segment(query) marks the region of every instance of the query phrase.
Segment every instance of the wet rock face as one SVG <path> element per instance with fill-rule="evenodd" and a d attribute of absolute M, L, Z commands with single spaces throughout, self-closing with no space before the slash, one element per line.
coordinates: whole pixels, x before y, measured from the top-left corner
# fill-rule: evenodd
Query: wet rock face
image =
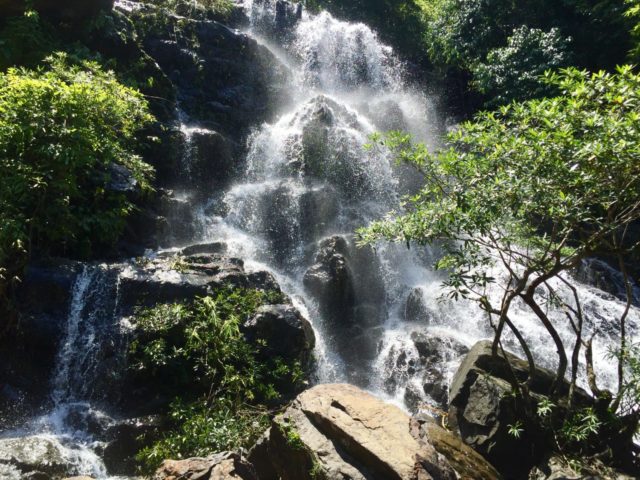
<path fill-rule="evenodd" d="M 431 315 L 426 305 L 422 289 L 418 288 L 415 288 L 410 291 L 405 304 L 404 312 L 404 317 L 406 321 L 419 322 L 426 324 L 428 324 L 431 319 Z"/>
<path fill-rule="evenodd" d="M 268 50 L 249 37 L 214 21 L 194 20 L 182 21 L 176 17 L 168 17 L 169 25 L 165 31 L 150 33 L 143 41 L 146 50 L 156 60 L 175 86 L 181 107 L 191 121 L 203 124 L 235 141 L 241 141 L 251 127 L 270 119 L 273 107 L 285 97 L 284 80 L 288 74 Z M 170 34 L 173 30 L 181 32 L 177 37 Z"/>
<path fill-rule="evenodd" d="M 575 273 L 576 279 L 580 281 L 594 286 L 610 294 L 614 295 L 623 301 L 626 301 L 626 290 L 624 276 L 621 272 L 613 268 L 605 261 L 594 258 L 582 260 Z M 632 286 L 632 303 L 636 306 L 640 306 L 640 288 L 631 278 Z"/>
<path fill-rule="evenodd" d="M 49 387 L 48 381 L 54 363 L 60 340 L 64 334 L 66 317 L 70 298 L 70 294 L 79 265 L 71 261 L 53 261 L 47 264 L 31 265 L 24 276 L 18 295 L 18 304 L 21 313 L 17 331 L 12 332 L 1 339 L 0 346 L 2 361 L 0 365 L 0 430 L 20 425 L 23 416 L 46 400 Z"/>
<path fill-rule="evenodd" d="M 518 439 L 509 434 L 509 425 L 515 424 L 520 418 L 516 411 L 510 381 L 510 367 L 501 355 L 492 356 L 492 342 L 482 341 L 473 346 L 463 361 L 455 375 L 450 390 L 449 425 L 465 442 L 483 455 L 497 468 L 506 475 L 516 477 L 526 474 L 537 461 L 536 455 L 549 448 L 549 445 L 536 445 L 537 454 L 533 452 L 535 443 L 533 438 L 528 438 L 526 430 Z M 531 393 L 539 397 L 547 395 L 555 378 L 554 372 L 537 367 L 531 385 Z M 511 367 L 521 382 L 528 376 L 528 363 L 512 354 L 507 352 Z M 591 397 L 579 387 L 576 391 L 575 404 L 585 406 L 592 405 Z M 562 386 L 565 393 L 568 389 L 568 382 Z"/>
<path fill-rule="evenodd" d="M 231 452 L 223 452 L 204 458 L 191 458 L 179 461 L 169 460 L 164 461 L 153 477 L 154 480 L 259 480 L 252 465 L 250 464 L 239 455 Z"/>
<path fill-rule="evenodd" d="M 6 439 L 0 439 L 0 475 L 3 467 L 5 471 L 18 472 L 20 476 L 12 477 L 17 479 L 28 478 L 48 479 L 62 477 L 70 468 L 69 460 L 65 456 L 62 446 L 55 440 L 47 437 L 34 436 Z M 4 478 L 13 478 L 9 476 Z"/>
<path fill-rule="evenodd" d="M 342 236 L 333 236 L 319 242 L 314 264 L 306 271 L 303 279 L 305 288 L 317 301 L 324 319 L 328 322 L 330 334 L 335 335 L 335 341 L 341 354 L 353 365 L 363 366 L 377 354 L 377 344 L 381 333 L 379 328 L 386 318 L 385 295 L 380 265 L 374 253 L 368 248 L 357 249 L 349 238 Z"/>
<path fill-rule="evenodd" d="M 301 480 L 318 478 L 363 480 L 372 478 L 406 480 L 452 480 L 457 478 L 456 471 L 445 455 L 437 452 L 427 435 L 420 437 L 412 434 L 409 418 L 404 412 L 351 385 L 329 385 L 317 386 L 302 393 L 284 413 L 275 418 L 271 427 L 249 453 L 249 459 L 260 473 L 261 480 Z M 492 479 L 497 477 L 474 477 Z M 454 446 L 449 451 L 458 451 Z"/>
<path fill-rule="evenodd" d="M 205 197 L 210 196 L 214 188 L 218 187 L 230 179 L 234 172 L 235 156 L 234 151 L 236 147 L 220 133 L 214 131 L 201 129 L 189 134 L 190 138 L 187 146 L 190 162 L 187 167 L 188 175 L 187 179 L 198 192 Z"/>

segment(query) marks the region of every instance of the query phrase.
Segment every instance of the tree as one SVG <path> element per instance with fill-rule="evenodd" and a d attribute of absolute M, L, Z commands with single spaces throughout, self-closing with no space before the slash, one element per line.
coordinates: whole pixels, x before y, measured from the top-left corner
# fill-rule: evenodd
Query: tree
<path fill-rule="evenodd" d="M 563 38 L 558 29 L 552 28 L 548 33 L 539 29 L 522 26 L 514 30 L 513 34 L 507 39 L 507 46 L 494 49 L 487 54 L 486 60 L 471 66 L 474 78 L 473 83 L 477 90 L 488 97 L 487 106 L 496 106 L 506 104 L 514 100 L 523 100 L 547 96 L 551 93 L 549 84 L 539 81 L 546 70 L 556 70 L 570 65 L 570 39 Z"/>
<path fill-rule="evenodd" d="M 445 254 L 436 266 L 449 272 L 447 284 L 453 297 L 475 300 L 487 313 L 495 333 L 494 352 L 502 348 L 505 328 L 511 331 L 525 352 L 531 368 L 528 380 L 513 380 L 515 390 L 523 398 L 528 398 L 535 362 L 527 341 L 510 318 L 515 302 L 521 302 L 535 314 L 557 348 L 558 362 L 555 382 L 550 394 L 553 400 L 562 400 L 571 411 L 582 350 L 585 354 L 591 391 L 605 410 L 630 417 L 637 424 L 639 395 L 626 375 L 624 358 L 631 351 L 626 332 L 626 320 L 631 307 L 631 281 L 623 258 L 639 248 L 640 239 L 628 237 L 629 227 L 640 219 L 640 77 L 629 67 L 619 67 L 617 74 L 593 73 L 571 69 L 545 74 L 545 81 L 563 93 L 559 97 L 511 104 L 491 113 L 482 113 L 447 136 L 448 147 L 433 154 L 401 132 L 375 139 L 397 152 L 399 158 L 416 166 L 425 177 L 425 186 L 402 205 L 403 210 L 358 231 L 361 242 L 371 243 L 380 239 L 419 244 L 441 242 Z M 617 322 L 620 330 L 618 388 L 613 394 L 598 388 L 591 359 L 592 338 L 584 338 L 583 328 L 586 316 L 577 290 L 562 273 L 575 269 L 583 259 L 594 256 L 615 258 L 625 279 L 627 294 L 626 307 Z M 574 345 L 565 345 L 545 308 L 548 301 L 562 309 L 575 334 Z M 487 288 L 498 281 L 502 294 L 498 302 L 487 295 Z M 569 299 L 559 295 L 551 280 L 564 284 L 572 293 Z M 505 272 L 505 278 L 493 278 L 490 271 L 497 263 Z M 568 392 L 562 388 L 568 371 L 571 380 Z M 622 402 L 632 394 L 634 402 Z M 622 405 L 633 405 L 623 412 Z"/>
<path fill-rule="evenodd" d="M 533 69 L 534 74 L 541 73 L 551 64 L 565 66 L 566 54 L 570 55 L 574 65 L 592 70 L 601 69 L 613 70 L 616 65 L 624 61 L 630 45 L 629 22 L 624 13 L 624 4 L 618 0 L 475 0 L 439 0 L 431 2 L 417 0 L 422 4 L 426 19 L 425 37 L 429 56 L 435 65 L 446 70 L 475 75 L 471 86 L 490 96 L 494 93 L 511 100 L 500 88 L 518 84 L 516 74 Z M 540 84 L 529 90 L 521 87 L 507 93 L 528 93 L 517 100 L 532 98 L 531 92 L 537 90 L 542 94 L 546 93 Z M 503 77 L 510 74 L 512 78 L 503 85 Z M 537 79 L 537 75 L 532 79 L 526 79 L 525 85 Z M 562 49 L 561 59 L 556 58 Z M 538 31 L 546 32 L 542 37 Z"/>

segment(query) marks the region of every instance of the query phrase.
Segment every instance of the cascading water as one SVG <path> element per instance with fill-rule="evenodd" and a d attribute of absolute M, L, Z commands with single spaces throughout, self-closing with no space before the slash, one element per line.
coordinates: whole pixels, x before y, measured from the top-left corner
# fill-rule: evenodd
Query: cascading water
<path fill-rule="evenodd" d="M 36 439 L 35 445 L 55 452 L 56 461 L 65 463 L 68 474 L 83 475 L 104 479 L 109 478 L 104 463 L 95 451 L 99 443 L 90 432 L 90 425 L 108 425 L 111 419 L 99 409 L 107 397 L 114 393 L 112 375 L 121 370 L 123 337 L 117 319 L 119 275 L 117 269 L 99 265 L 85 265 L 78 274 L 72 289 L 67 322 L 56 361 L 51 386 L 51 407 L 47 413 L 33 420 L 20 430 L 3 433 L 2 439 L 29 437 Z M 7 476 L 11 480 L 13 475 L 8 471 Z M 23 478 L 16 472 L 15 479 Z"/>
<path fill-rule="evenodd" d="M 446 393 L 431 387 L 448 384 L 465 350 L 479 339 L 492 337 L 487 317 L 473 304 L 442 299 L 441 276 L 431 270 L 432 253 L 410 251 L 396 245 L 381 245 L 374 251 L 359 251 L 353 246 L 352 231 L 398 206 L 400 196 L 415 186 L 415 175 L 394 166 L 388 152 L 366 148 L 371 132 L 402 128 L 433 147 L 441 130 L 428 97 L 406 84 L 401 63 L 367 26 L 335 20 L 327 11 L 314 16 L 305 12 L 296 23 L 294 13 L 277 12 L 274 3 L 267 0 L 244 3 L 252 23 L 248 33 L 270 48 L 293 72 L 290 88 L 292 101 L 275 123 L 263 125 L 249 137 L 245 175 L 225 192 L 223 214 L 206 217 L 209 227 L 208 240 L 225 240 L 231 253 L 246 259 L 249 267 L 270 269 L 314 323 L 318 338 L 318 381 L 351 381 L 401 404 L 414 407 L 421 401 L 446 400 Z M 615 384 L 615 367 L 605 358 L 618 333 L 611 322 L 623 309 L 621 302 L 597 289 L 576 283 L 590 319 L 584 331 L 599 333 L 594 353 L 602 384 Z M 516 322 L 525 333 L 541 365 L 552 367 L 556 352 L 538 321 L 525 307 L 517 305 Z M 441 350 L 427 366 L 418 359 L 425 339 L 438 338 Z M 574 335 L 561 312 L 551 312 L 567 345 L 572 345 Z M 638 311 L 630 312 L 631 337 L 637 334 Z M 569 297 L 565 286 L 557 284 L 560 294 Z M 508 337 L 508 346 L 517 351 L 519 346 Z M 282 30 L 287 18 L 293 26 Z"/>

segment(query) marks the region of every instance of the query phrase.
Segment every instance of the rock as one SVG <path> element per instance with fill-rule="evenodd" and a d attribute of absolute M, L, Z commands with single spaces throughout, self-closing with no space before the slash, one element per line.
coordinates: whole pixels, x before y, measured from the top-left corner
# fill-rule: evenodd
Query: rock
<path fill-rule="evenodd" d="M 178 93 L 181 107 L 190 124 L 205 125 L 232 143 L 243 145 L 250 128 L 272 119 L 275 105 L 279 105 L 289 95 L 285 86 L 289 72 L 266 47 L 260 45 L 252 38 L 217 21 L 194 19 L 183 21 L 183 17 L 169 15 L 165 18 L 167 26 L 160 31 L 150 30 L 142 40 L 145 49 L 157 62 L 173 83 Z M 184 33 L 176 38 L 170 33 L 178 30 Z M 146 12 L 133 12 L 133 16 L 144 16 Z"/>
<path fill-rule="evenodd" d="M 191 245 L 182 249 L 181 252 L 182 255 L 186 256 L 198 254 L 222 254 L 226 253 L 227 247 L 225 243 L 221 242 L 215 242 L 211 243 L 207 243 L 201 244 Z"/>
<path fill-rule="evenodd" d="M 435 423 L 431 417 L 419 415 L 411 418 L 411 430 L 413 435 L 423 441 L 429 442 L 435 449 L 439 453 L 445 457 L 461 478 L 465 479 L 486 480 L 495 480 L 500 478 L 500 476 L 493 466 L 474 450 L 462 442 L 460 438 L 445 430 Z"/>
<path fill-rule="evenodd" d="M 424 393 L 428 396 L 441 407 L 446 408 L 448 401 L 448 386 L 447 381 L 443 374 L 441 369 L 428 367 L 422 380 Z"/>
<path fill-rule="evenodd" d="M 185 169 L 187 177 L 184 184 L 188 184 L 203 196 L 208 197 L 216 187 L 219 187 L 229 180 L 234 172 L 235 161 L 234 146 L 226 137 L 216 131 L 199 128 L 191 130 L 187 129 L 186 156 L 190 159 Z"/>
<path fill-rule="evenodd" d="M 612 267 L 605 261 L 594 258 L 590 258 L 581 261 L 575 272 L 575 276 L 577 280 L 594 286 L 617 297 L 622 301 L 626 301 L 626 288 L 623 274 Z M 632 285 L 632 301 L 634 305 L 640 306 L 640 287 L 630 278 Z"/>
<path fill-rule="evenodd" d="M 431 365 L 449 361 L 467 353 L 470 350 L 458 340 L 451 336 L 439 333 L 434 333 L 412 332 L 411 338 L 420 357 L 420 361 L 426 365 Z"/>
<path fill-rule="evenodd" d="M 302 3 L 295 3 L 295 4 L 285 0 L 277 0 L 276 5 L 275 23 L 277 31 L 286 31 L 295 25 L 302 17 Z"/>
<path fill-rule="evenodd" d="M 420 322 L 427 324 L 431 321 L 431 316 L 425 302 L 422 289 L 417 287 L 410 291 L 410 292 L 405 303 L 404 315 L 405 321 Z"/>
<path fill-rule="evenodd" d="M 27 268 L 18 291 L 17 300 L 20 316 L 17 328 L 0 336 L 0 350 L 2 354 L 0 365 L 0 430 L 22 426 L 24 417 L 48 400 L 49 377 L 54 364 L 60 340 L 64 334 L 71 292 L 80 263 L 71 261 L 59 260 L 51 260 L 46 263 L 32 264 Z"/>
<path fill-rule="evenodd" d="M 32 436 L 30 437 L 24 437 L 0 439 L 0 464 L 9 465 L 26 474 L 34 475 L 36 474 L 59 477 L 65 474 L 71 467 L 64 453 L 62 446 L 54 439 L 43 436 Z"/>
<path fill-rule="evenodd" d="M 492 356 L 492 342 L 482 341 L 473 346 L 463 361 L 455 375 L 450 388 L 449 425 L 465 442 L 487 458 L 492 464 L 507 476 L 520 476 L 527 472 L 537 462 L 542 450 L 548 449 L 549 445 L 539 445 L 533 449 L 535 443 L 526 430 L 518 439 L 509 433 L 509 425 L 515 424 L 520 418 L 517 413 L 511 386 L 508 380 L 510 375 L 509 366 L 502 355 Z M 554 372 L 537 367 L 531 386 L 532 395 L 547 395 L 555 378 Z M 528 363 L 512 354 L 507 353 L 511 367 L 519 379 L 524 380 L 528 374 Z M 578 388 L 575 399 L 576 405 L 591 406 L 590 395 Z M 566 392 L 569 385 L 565 383 L 562 387 Z"/>
<path fill-rule="evenodd" d="M 87 476 L 75 476 L 73 477 L 68 477 L 62 480 L 95 480 L 91 477 Z"/>
<path fill-rule="evenodd" d="M 378 342 L 383 332 L 380 327 L 386 318 L 385 292 L 379 260 L 370 248 L 356 248 L 351 237 L 337 235 L 325 239 L 318 243 L 314 264 L 306 271 L 303 281 L 306 290 L 318 303 L 319 309 L 329 333 L 333 338 L 336 348 L 347 364 L 353 366 L 354 371 L 363 371 L 369 367 L 373 358 L 377 355 Z"/>
<path fill-rule="evenodd" d="M 301 360 L 302 364 L 306 365 L 310 359 L 312 351 L 315 345 L 315 336 L 309 321 L 302 316 L 299 311 L 290 305 L 265 305 L 258 308 L 254 316 L 243 324 L 242 329 L 248 341 L 254 344 L 262 345 L 261 354 L 270 357 L 277 356 L 290 360 Z"/>
<path fill-rule="evenodd" d="M 242 480 L 258 480 L 253 466 L 236 453 L 228 452 L 224 452 L 204 458 L 191 458 L 184 460 L 177 461 L 173 460 L 165 460 L 153 477 L 153 480 L 229 480 L 233 479 Z"/>
<path fill-rule="evenodd" d="M 355 295 L 351 272 L 346 258 L 347 244 L 344 238 L 336 236 L 321 242 L 315 264 L 306 271 L 304 278 L 304 286 L 318 301 L 325 316 L 334 323 L 348 323 L 352 319 L 350 314 L 355 302 Z"/>
<path fill-rule="evenodd" d="M 455 472 L 429 442 L 414 438 L 410 431 L 410 419 L 404 412 L 351 385 L 337 385 L 327 384 L 317 386 L 302 393 L 284 413 L 275 418 L 270 429 L 249 453 L 249 460 L 258 467 L 261 480 L 301 480 L 318 478 L 363 480 L 372 478 L 405 480 L 420 479 L 452 480 L 456 478 Z"/>
<path fill-rule="evenodd" d="M 386 314 L 384 307 L 384 286 L 381 278 L 379 262 L 371 250 L 366 248 L 357 249 L 346 237 L 335 235 L 319 242 L 314 264 L 306 272 L 304 278 L 305 288 L 318 300 L 323 315 L 334 324 L 343 325 L 358 324 L 368 326 L 376 326 L 381 324 Z M 360 311 L 356 310 L 356 306 L 361 306 Z"/>

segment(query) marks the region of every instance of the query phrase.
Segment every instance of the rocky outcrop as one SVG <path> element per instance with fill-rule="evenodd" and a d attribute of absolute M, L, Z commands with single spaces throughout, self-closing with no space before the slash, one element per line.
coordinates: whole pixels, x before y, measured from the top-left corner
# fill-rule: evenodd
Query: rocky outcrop
<path fill-rule="evenodd" d="M 170 460 L 166 460 L 153 476 L 153 480 L 258 480 L 253 466 L 236 453 L 228 452 L 224 452 L 205 458 L 192 458 L 180 461 Z"/>
<path fill-rule="evenodd" d="M 380 337 L 379 327 L 386 317 L 385 292 L 381 274 L 381 267 L 377 258 L 370 248 L 357 248 L 350 237 L 335 235 L 319 242 L 314 264 L 306 271 L 304 278 L 304 287 L 318 302 L 323 318 L 329 322 L 330 329 L 335 335 L 335 342 L 339 351 L 348 362 L 358 368 L 362 367 L 377 354 L 377 343 Z"/>
<path fill-rule="evenodd" d="M 245 272 L 243 260 L 216 253 L 192 253 L 210 250 L 224 250 L 224 245 L 200 244 L 196 246 L 186 247 L 183 251 L 192 254 L 186 255 L 165 254 L 152 259 L 142 259 L 124 268 L 120 280 L 120 308 L 126 313 L 140 306 L 189 300 L 197 296 L 204 296 L 216 289 L 229 285 L 266 290 L 280 291 L 278 284 L 269 272 Z"/>
<path fill-rule="evenodd" d="M 456 471 L 444 455 L 438 452 L 427 435 L 413 436 L 409 417 L 397 407 L 385 403 L 379 399 L 351 385 L 327 385 L 317 386 L 302 393 L 284 413 L 275 418 L 271 427 L 249 453 L 249 459 L 255 466 L 261 480 L 299 480 L 324 478 L 328 479 L 349 478 L 354 480 L 377 479 L 420 480 L 432 479 L 445 480 L 457 478 Z M 481 458 L 476 457 L 486 471 L 492 471 Z M 494 479 L 498 476 L 488 476 L 479 478 Z"/>
<path fill-rule="evenodd" d="M 517 476 L 527 472 L 539 459 L 541 448 L 533 448 L 537 441 L 526 430 L 517 438 L 509 433 L 509 425 L 515 425 L 521 417 L 514 398 L 510 381 L 512 368 L 518 380 L 525 380 L 528 375 L 528 363 L 512 354 L 507 352 L 508 363 L 502 355 L 492 355 L 492 342 L 482 341 L 474 345 L 463 361 L 455 375 L 450 390 L 449 426 L 468 444 L 483 455 L 501 471 L 510 476 Z M 534 398 L 548 395 L 555 378 L 554 373 L 546 369 L 536 368 L 531 384 L 531 393 Z M 574 404 L 586 406 L 591 405 L 590 395 L 578 388 Z M 568 389 L 566 384 L 561 388 Z"/>
<path fill-rule="evenodd" d="M 271 118 L 274 106 L 286 97 L 284 82 L 288 72 L 265 47 L 261 46 L 253 39 L 216 21 L 182 17 L 166 14 L 163 21 L 167 24 L 160 30 L 147 31 L 142 41 L 146 51 L 154 58 L 175 86 L 182 110 L 188 119 L 241 144 L 244 137 L 251 127 Z M 143 10 L 132 14 L 133 18 L 157 14 L 157 12 Z"/>

